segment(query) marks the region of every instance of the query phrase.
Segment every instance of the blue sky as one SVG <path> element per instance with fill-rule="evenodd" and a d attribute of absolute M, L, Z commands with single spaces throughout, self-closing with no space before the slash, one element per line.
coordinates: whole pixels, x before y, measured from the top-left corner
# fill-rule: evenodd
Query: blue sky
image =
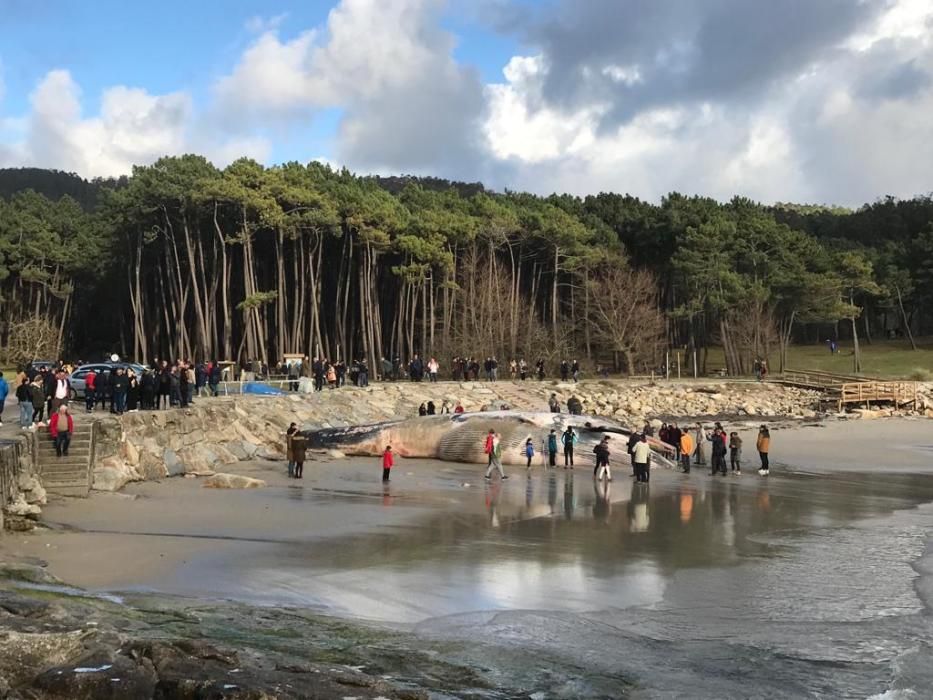
<path fill-rule="evenodd" d="M 268 163 L 319 158 L 363 172 L 428 174 L 544 193 L 620 191 L 655 200 L 674 190 L 726 198 L 738 193 L 755 199 L 857 204 L 888 194 L 908 196 L 929 191 L 933 176 L 933 68 L 933 3 L 928 0 L 651 0 L 354 0 L 261 2 L 257 0 L 130 2 L 111 0 L 0 0 L 0 167 L 28 165 L 64 169 L 89 177 L 121 174 L 164 155 L 198 151 L 222 166 L 243 155 Z"/>
<path fill-rule="evenodd" d="M 114 85 L 141 87 L 154 95 L 182 91 L 189 93 L 196 108 L 204 108 L 211 99 L 211 86 L 231 69 L 255 37 L 261 24 L 275 27 L 280 40 L 288 41 L 309 28 L 325 26 L 328 14 L 337 3 L 320 0 L 274 3 L 257 0 L 228 0 L 209 2 L 166 0 L 156 3 L 95 0 L 91 3 L 72 0 L 0 0 L 2 38 L 0 57 L 5 96 L 1 111 L 8 116 L 27 113 L 30 93 L 49 71 L 66 68 L 81 88 L 80 101 L 84 114 L 95 111 L 105 90 Z M 466 4 L 447 7 L 439 25 L 456 35 L 457 43 L 453 53 L 457 61 L 475 68 L 486 82 L 501 81 L 502 68 L 517 50 L 516 40 L 483 27 Z M 323 109 L 296 128 L 256 129 L 256 134 L 275 135 L 268 156 L 271 163 L 314 156 L 333 157 L 329 144 L 337 131 L 342 111 L 338 108 Z"/>

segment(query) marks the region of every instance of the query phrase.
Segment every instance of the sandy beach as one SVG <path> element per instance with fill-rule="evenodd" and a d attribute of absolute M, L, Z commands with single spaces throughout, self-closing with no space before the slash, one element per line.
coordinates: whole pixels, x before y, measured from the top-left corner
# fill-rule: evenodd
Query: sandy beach
<path fill-rule="evenodd" d="M 746 448 L 743 476 L 712 477 L 699 467 L 689 475 L 658 468 L 647 487 L 633 482 L 625 455 L 613 455 L 613 483 L 594 485 L 590 456 L 579 459 L 576 470 L 510 468 L 508 481 L 483 482 L 483 466 L 399 459 L 389 485 L 381 484 L 379 460 L 354 458 L 308 462 L 303 481 L 287 479 L 284 463 L 256 462 L 239 465 L 236 472 L 267 480 L 266 488 L 238 491 L 203 488 L 201 479 L 179 478 L 129 485 L 122 493 L 53 501 L 43 513 L 50 530 L 3 538 L 3 557 L 42 558 L 51 573 L 80 588 L 137 601 L 149 595 L 200 611 L 212 601 L 278 611 L 312 611 L 416 635 L 416 648 L 442 648 L 445 660 L 484 670 L 487 683 L 512 687 L 550 687 L 531 660 L 547 653 L 550 673 L 570 690 L 564 697 L 604 697 L 633 679 L 660 695 L 689 692 L 692 697 L 743 697 L 745 673 L 751 673 L 764 698 L 771 693 L 807 696 L 826 688 L 834 696 L 866 697 L 893 687 L 915 688 L 933 679 L 913 649 L 933 632 L 927 613 L 933 562 L 927 554 L 933 511 L 933 429 L 928 421 L 903 419 L 772 427 L 772 476 L 759 477 L 755 452 Z M 738 659 L 749 657 L 764 663 L 737 670 Z M 742 430 L 746 445 L 754 445 L 754 425 Z M 724 651 L 710 656 L 709 643 Z"/>
<path fill-rule="evenodd" d="M 309 578 L 351 559 L 366 567 L 366 555 L 353 557 L 340 543 L 392 540 L 391 532 L 420 543 L 438 536 L 437 527 L 460 527 L 463 532 L 483 531 L 526 520 L 561 518 L 592 510 L 595 500 L 589 455 L 578 458 L 573 507 L 565 503 L 566 470 L 544 470 L 538 460 L 532 470 L 512 469 L 510 481 L 484 484 L 481 466 L 400 459 L 389 485 L 380 484 L 378 460 L 355 458 L 309 462 L 304 480 L 287 479 L 283 463 L 256 462 L 237 465 L 237 473 L 266 480 L 268 487 L 256 490 L 202 489 L 203 480 L 183 477 L 129 485 L 121 494 L 95 493 L 88 499 L 56 499 L 45 509 L 44 520 L 53 530 L 41 534 L 7 537 L 2 547 L 11 554 L 41 556 L 55 575 L 76 585 L 94 590 L 151 590 L 191 596 L 229 596 L 263 602 L 314 602 L 327 605 L 328 594 L 314 595 L 314 586 L 263 585 L 263 565 L 272 571 L 304 551 Z M 725 477 L 726 485 L 747 500 L 798 490 L 806 474 L 841 482 L 840 473 L 861 472 L 874 483 L 909 474 L 933 474 L 933 427 L 924 420 L 841 422 L 774 430 L 771 479 L 757 476 L 757 454 L 746 446 L 744 456 L 746 470 L 741 477 Z M 651 486 L 652 497 L 694 485 L 707 489 L 719 486 L 705 469 L 696 468 L 690 476 L 655 469 Z M 630 503 L 633 492 L 626 455 L 613 455 L 616 478 L 608 497 L 610 507 Z M 370 616 L 358 606 L 339 604 L 345 613 Z M 741 432 L 746 445 L 754 445 L 754 429 Z M 384 545 L 406 549 L 404 540 Z"/>

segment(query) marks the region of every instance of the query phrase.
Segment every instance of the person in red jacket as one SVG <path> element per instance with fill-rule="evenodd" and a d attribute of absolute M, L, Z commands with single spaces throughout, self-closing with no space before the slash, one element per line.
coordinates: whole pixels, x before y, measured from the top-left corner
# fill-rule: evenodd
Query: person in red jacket
<path fill-rule="evenodd" d="M 49 422 L 49 430 L 55 444 L 56 452 L 59 457 L 67 456 L 72 434 L 74 430 L 73 418 L 70 414 L 66 405 L 61 405 L 58 410 L 51 418 Z"/>
<path fill-rule="evenodd" d="M 96 395 L 96 373 L 92 370 L 90 370 L 85 377 L 85 393 L 86 411 L 90 414 L 92 411 L 94 406 Z"/>
<path fill-rule="evenodd" d="M 491 466 L 493 458 L 493 454 L 495 431 L 492 429 L 490 429 L 487 435 L 485 442 L 484 449 L 484 453 L 487 454 L 488 460 L 487 467 Z"/>
<path fill-rule="evenodd" d="M 394 466 L 394 461 L 391 444 L 385 450 L 382 459 L 383 472 L 382 481 L 384 482 L 388 482 L 391 468 Z"/>

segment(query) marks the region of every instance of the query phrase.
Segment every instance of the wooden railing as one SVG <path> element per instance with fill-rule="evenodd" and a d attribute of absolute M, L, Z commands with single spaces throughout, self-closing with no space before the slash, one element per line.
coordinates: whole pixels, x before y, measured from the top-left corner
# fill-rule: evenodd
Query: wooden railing
<path fill-rule="evenodd" d="M 916 403 L 918 391 L 918 382 L 909 382 L 862 381 L 841 384 L 837 398 L 838 408 L 840 412 L 845 404 L 864 404 L 867 408 L 873 403 L 893 403 L 896 409 L 905 404 Z"/>
<path fill-rule="evenodd" d="M 824 389 L 837 388 L 846 383 L 854 383 L 880 381 L 874 378 L 855 375 L 843 374 L 812 370 L 802 370 L 786 369 L 781 375 L 781 379 L 784 383 L 807 387 Z"/>

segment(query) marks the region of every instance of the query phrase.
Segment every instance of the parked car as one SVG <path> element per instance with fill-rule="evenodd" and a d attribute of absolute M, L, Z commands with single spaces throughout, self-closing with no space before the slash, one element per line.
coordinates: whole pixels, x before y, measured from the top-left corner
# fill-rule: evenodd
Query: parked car
<path fill-rule="evenodd" d="M 92 370 L 99 376 L 102 374 L 111 374 L 116 368 L 121 367 L 125 369 L 132 368 L 137 376 L 141 377 L 146 368 L 142 365 L 124 362 L 106 362 L 104 363 L 95 363 L 83 365 L 77 369 L 70 375 L 71 391 L 71 399 L 85 398 L 85 383 L 87 374 Z M 106 395 L 109 400 L 110 397 L 109 390 Z"/>
<path fill-rule="evenodd" d="M 37 372 L 41 371 L 44 368 L 48 369 L 56 366 L 57 362 L 50 360 L 42 360 L 36 359 L 31 361 L 27 367 L 27 371 L 30 370 Z"/>

